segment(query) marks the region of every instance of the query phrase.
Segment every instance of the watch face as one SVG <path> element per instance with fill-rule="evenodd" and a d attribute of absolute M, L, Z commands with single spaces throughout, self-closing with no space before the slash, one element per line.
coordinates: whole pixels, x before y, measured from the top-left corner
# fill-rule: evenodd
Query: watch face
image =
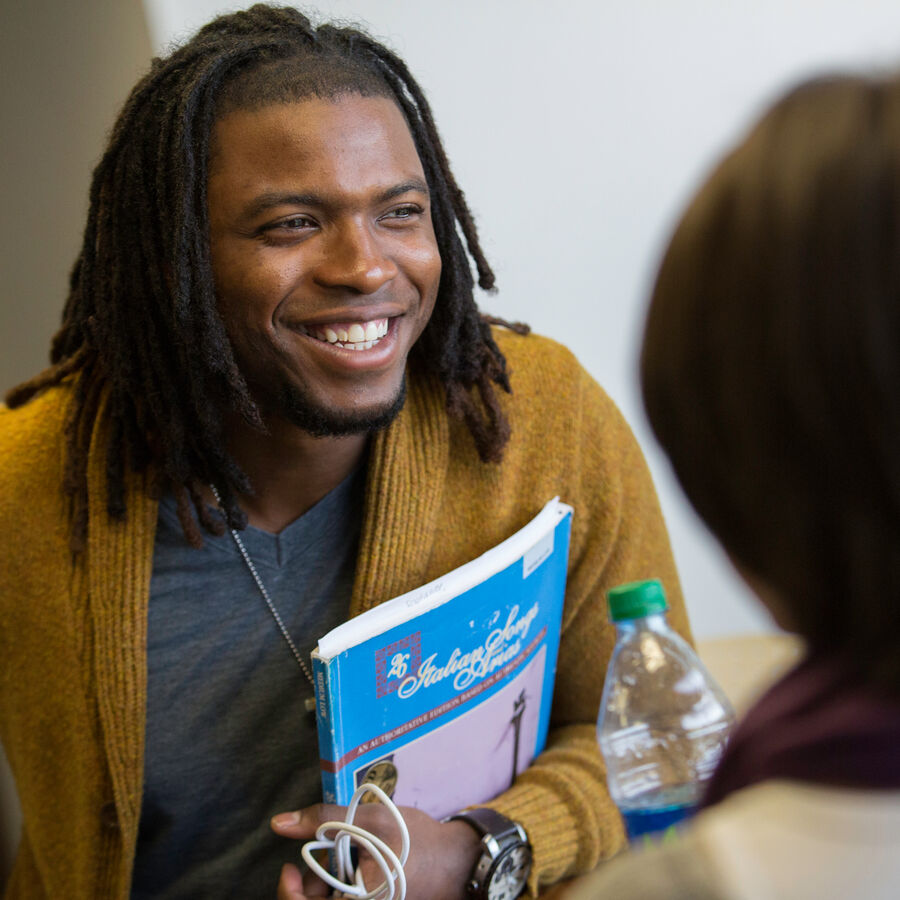
<path fill-rule="evenodd" d="M 500 856 L 489 876 L 486 894 L 487 900 L 513 900 L 521 894 L 525 885 L 530 870 L 532 858 L 530 849 L 527 845 L 519 844 L 512 847 Z"/>

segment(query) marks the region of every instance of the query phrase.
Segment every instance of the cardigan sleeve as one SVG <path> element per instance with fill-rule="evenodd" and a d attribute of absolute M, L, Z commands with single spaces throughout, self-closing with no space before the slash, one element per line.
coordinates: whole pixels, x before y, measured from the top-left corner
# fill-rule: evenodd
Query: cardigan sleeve
<path fill-rule="evenodd" d="M 539 886 L 588 871 L 620 849 L 624 841 L 623 825 L 606 788 L 605 769 L 596 743 L 595 725 L 606 669 L 616 634 L 607 617 L 606 591 L 617 584 L 647 578 L 661 578 L 670 603 L 669 622 L 684 638 L 691 640 L 684 604 L 663 518 L 645 460 L 632 433 L 619 411 L 593 379 L 579 365 L 572 414 L 571 444 L 560 463 L 568 466 L 569 497 L 563 497 L 575 507 L 565 607 L 550 730 L 546 749 L 506 792 L 486 805 L 524 825 L 534 852 L 534 866 L 529 883 L 530 897 L 537 894 Z"/>

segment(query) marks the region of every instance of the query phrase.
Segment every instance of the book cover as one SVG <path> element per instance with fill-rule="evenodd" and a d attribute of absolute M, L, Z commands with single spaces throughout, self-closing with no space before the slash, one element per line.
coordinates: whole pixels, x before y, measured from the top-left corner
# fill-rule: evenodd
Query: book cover
<path fill-rule="evenodd" d="M 324 801 L 346 805 L 363 780 L 379 784 L 398 805 L 415 806 L 439 818 L 503 792 L 544 747 L 548 730 L 566 578 L 572 509 L 555 498 L 525 527 L 483 555 L 448 574 L 348 621 L 321 639 L 312 657 L 316 684 L 319 745 Z"/>

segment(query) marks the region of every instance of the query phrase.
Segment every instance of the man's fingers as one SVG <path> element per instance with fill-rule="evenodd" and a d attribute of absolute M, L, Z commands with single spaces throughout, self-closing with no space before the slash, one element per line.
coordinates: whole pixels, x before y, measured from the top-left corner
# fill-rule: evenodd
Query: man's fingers
<path fill-rule="evenodd" d="M 346 813 L 346 807 L 322 804 L 317 804 L 301 810 L 279 813 L 270 820 L 270 826 L 276 833 L 286 837 L 297 839 L 306 839 L 313 838 L 319 825 L 327 821 L 342 821 Z"/>
<path fill-rule="evenodd" d="M 319 822 L 304 810 L 289 812 L 281 813 L 273 817 L 270 821 L 270 827 L 277 834 L 283 837 L 298 840 L 306 840 L 314 838 Z"/>
<path fill-rule="evenodd" d="M 279 881 L 277 895 L 278 900 L 306 900 L 306 895 L 304 894 L 302 877 L 297 867 L 287 862 L 283 867 Z"/>

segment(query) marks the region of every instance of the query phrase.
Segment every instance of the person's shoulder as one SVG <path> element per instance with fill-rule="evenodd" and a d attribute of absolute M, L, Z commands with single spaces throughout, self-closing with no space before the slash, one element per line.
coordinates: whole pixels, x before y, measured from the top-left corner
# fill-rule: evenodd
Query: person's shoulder
<path fill-rule="evenodd" d="M 39 476 L 49 466 L 60 467 L 65 437 L 65 425 L 71 390 L 68 386 L 63 385 L 47 390 L 21 406 L 12 409 L 0 403 L 0 483 L 7 485 Z"/>
<path fill-rule="evenodd" d="M 5 447 L 23 441 L 46 438 L 50 433 L 63 430 L 72 390 L 68 382 L 45 390 L 20 406 L 12 408 L 0 402 L 0 446 Z"/>
<path fill-rule="evenodd" d="M 543 376 L 563 377 L 584 371 L 572 351 L 562 344 L 548 337 L 531 332 L 523 334 L 498 326 L 493 326 L 492 332 L 495 342 L 506 360 L 508 368 L 519 379 L 539 379 Z"/>
<path fill-rule="evenodd" d="M 677 841 L 623 854 L 602 865 L 594 872 L 577 881 L 565 895 L 566 900 L 727 900 L 735 896 L 720 880 L 714 863 L 695 839 L 691 831 L 681 833 Z"/>
<path fill-rule="evenodd" d="M 548 337 L 530 333 L 524 335 L 496 326 L 493 331 L 494 338 L 506 361 L 514 405 L 538 406 L 545 414 L 554 409 L 563 415 L 577 414 L 586 421 L 601 423 L 614 423 L 617 428 L 624 424 L 618 408 L 603 388 L 591 375 L 568 347 Z"/>
<path fill-rule="evenodd" d="M 836 787 L 783 779 L 772 779 L 750 785 L 703 811 L 694 821 L 692 831 L 715 862 L 721 879 L 735 894 L 754 893 L 747 873 L 752 873 L 756 887 L 765 886 L 766 896 L 805 898 L 859 896 L 859 872 L 870 869 L 880 876 L 864 894 L 871 900 L 894 900 L 900 877 L 900 858 L 896 852 L 896 840 L 885 840 L 885 835 L 896 835 L 900 829 L 900 791 Z M 841 854 L 829 852 L 835 845 L 841 847 Z"/>

